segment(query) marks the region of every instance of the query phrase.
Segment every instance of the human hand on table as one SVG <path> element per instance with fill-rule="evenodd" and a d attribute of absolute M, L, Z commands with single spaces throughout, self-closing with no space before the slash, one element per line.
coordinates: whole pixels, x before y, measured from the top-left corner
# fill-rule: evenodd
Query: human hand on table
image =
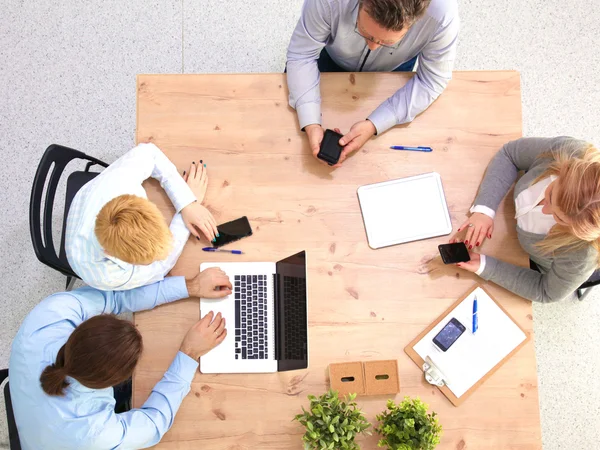
<path fill-rule="evenodd" d="M 231 295 L 232 291 L 232 285 L 228 276 L 219 268 L 213 267 L 204 270 L 191 279 L 186 281 L 186 286 L 190 297 L 194 297 L 216 299 Z"/>
<path fill-rule="evenodd" d="M 344 160 L 352 153 L 361 149 L 369 139 L 375 135 L 376 129 L 374 125 L 370 120 L 367 119 L 356 123 L 352 126 L 349 132 L 340 139 L 339 143 L 344 147 L 341 154 L 339 162 L 333 167 L 340 167 Z"/>
<path fill-rule="evenodd" d="M 202 205 L 196 201 L 182 208 L 181 212 L 184 222 L 191 234 L 200 240 L 200 230 L 209 241 L 213 242 L 219 234 L 216 222 L 211 213 Z"/>
<path fill-rule="evenodd" d="M 468 271 L 474 273 L 478 271 L 480 267 L 480 260 L 481 262 L 480 254 L 472 252 L 469 251 L 470 261 L 466 262 L 461 262 L 456 264 L 458 267 Z"/>
<path fill-rule="evenodd" d="M 199 203 L 203 203 L 207 189 L 208 181 L 208 177 L 206 165 L 200 160 L 197 165 L 195 161 L 191 163 L 188 171 L 184 171 L 183 177 L 192 191 Z"/>
<path fill-rule="evenodd" d="M 466 229 L 464 239 L 459 239 L 455 236 L 450 241 L 451 243 L 463 241 L 469 250 L 479 246 L 483 243 L 485 238 L 491 239 L 494 227 L 493 219 L 485 214 L 476 212 L 471 215 L 468 220 L 463 223 L 457 230 L 457 234 Z"/>
<path fill-rule="evenodd" d="M 212 310 L 192 326 L 184 338 L 180 347 L 180 351 L 185 354 L 196 360 L 207 353 L 223 341 L 227 334 L 225 317 L 224 319 L 219 312 L 215 317 Z"/>
<path fill-rule="evenodd" d="M 183 220 L 190 233 L 200 240 L 200 231 L 204 234 L 209 241 L 213 242 L 218 234 L 217 225 L 214 218 L 207 208 L 201 205 L 206 193 L 208 181 L 208 177 L 206 168 L 201 159 L 197 165 L 194 161 L 190 166 L 189 171 L 184 171 L 183 177 L 195 196 L 197 200 L 186 206 L 181 211 Z"/>
<path fill-rule="evenodd" d="M 304 129 L 307 135 L 311 151 L 314 157 L 323 164 L 327 165 L 327 163 L 317 158 L 324 135 L 324 130 L 320 124 L 309 124 Z"/>

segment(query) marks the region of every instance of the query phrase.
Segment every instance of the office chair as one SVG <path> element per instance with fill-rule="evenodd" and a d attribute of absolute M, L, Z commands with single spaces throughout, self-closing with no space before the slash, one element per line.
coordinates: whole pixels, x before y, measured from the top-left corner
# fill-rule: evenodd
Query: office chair
<path fill-rule="evenodd" d="M 583 301 L 587 295 L 591 292 L 592 288 L 600 283 L 600 270 L 596 270 L 587 281 L 582 284 L 576 291 L 577 298 L 581 301 Z M 530 269 L 540 272 L 539 268 L 535 262 L 530 259 Z"/>
<path fill-rule="evenodd" d="M 109 165 L 95 158 L 73 149 L 59 145 L 53 144 L 48 147 L 43 155 L 36 172 L 31 193 L 29 216 L 30 232 L 35 253 L 40 262 L 62 273 L 67 277 L 66 290 L 70 290 L 78 276 L 74 273 L 67 260 L 65 249 L 65 237 L 67 218 L 71 203 L 77 192 L 88 182 L 98 175 L 98 172 L 90 172 L 89 170 L 94 164 L 105 168 Z M 54 246 L 52 235 L 52 214 L 57 186 L 64 170 L 68 163 L 77 159 L 88 161 L 84 171 L 76 171 L 71 173 L 67 179 L 66 196 L 60 248 L 58 255 Z M 44 188 L 47 183 L 47 187 L 44 197 Z M 41 211 L 43 205 L 43 218 Z"/>
<path fill-rule="evenodd" d="M 8 428 L 9 436 L 9 446 L 10 450 L 21 450 L 21 447 L 13 411 L 10 394 L 9 387 L 9 382 L 7 382 L 4 388 L 4 395 Z M 0 384 L 6 379 L 8 378 L 9 373 L 9 369 L 2 369 L 0 372 Z"/>

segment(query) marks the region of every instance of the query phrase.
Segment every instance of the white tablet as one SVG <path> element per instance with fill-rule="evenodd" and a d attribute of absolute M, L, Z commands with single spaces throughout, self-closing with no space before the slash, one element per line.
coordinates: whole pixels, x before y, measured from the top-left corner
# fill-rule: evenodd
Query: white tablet
<path fill-rule="evenodd" d="M 359 187 L 357 192 L 365 226 L 369 246 L 373 249 L 450 234 L 452 230 L 452 225 L 439 173 L 432 172 L 425 174 L 378 183 Z"/>

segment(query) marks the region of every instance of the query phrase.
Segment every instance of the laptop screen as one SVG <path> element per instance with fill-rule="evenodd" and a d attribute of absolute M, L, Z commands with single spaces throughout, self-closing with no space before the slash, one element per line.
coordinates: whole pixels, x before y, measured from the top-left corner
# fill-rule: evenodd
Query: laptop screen
<path fill-rule="evenodd" d="M 302 369 L 308 367 L 308 334 L 307 311 L 306 262 L 306 253 L 302 251 L 276 263 L 275 311 L 276 315 L 276 358 L 278 362 L 278 371 Z"/>

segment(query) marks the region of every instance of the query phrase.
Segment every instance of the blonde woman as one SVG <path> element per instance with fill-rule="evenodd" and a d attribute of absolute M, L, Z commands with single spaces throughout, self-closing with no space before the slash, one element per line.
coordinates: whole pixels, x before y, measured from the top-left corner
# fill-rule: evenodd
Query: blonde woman
<path fill-rule="evenodd" d="M 579 286 L 590 278 L 599 266 L 600 234 L 600 152 L 590 144 L 567 137 L 551 138 L 524 138 L 507 143 L 490 162 L 471 211 L 472 215 L 457 231 L 466 231 L 463 240 L 470 251 L 481 245 L 486 238 L 492 238 L 495 212 L 522 170 L 526 173 L 517 181 L 514 192 L 518 240 L 540 271 L 510 264 L 482 254 L 471 252 L 471 261 L 457 264 L 461 268 L 475 273 L 485 280 L 491 281 L 527 299 L 544 303 L 562 300 L 575 292 Z"/>
<path fill-rule="evenodd" d="M 128 290 L 162 280 L 175 264 L 191 234 L 200 240 L 201 234 L 212 242 L 218 233 L 216 222 L 211 213 L 201 204 L 206 194 L 208 179 L 206 164 L 194 160 L 182 177 L 173 163 L 153 143 L 143 143 L 124 154 L 78 192 L 74 198 L 68 213 L 65 240 L 65 248 L 68 261 L 75 273 L 89 286 L 102 290 Z M 156 205 L 148 200 L 142 183 L 149 177 L 158 180 L 173 204 L 175 214 L 169 225 Z"/>

